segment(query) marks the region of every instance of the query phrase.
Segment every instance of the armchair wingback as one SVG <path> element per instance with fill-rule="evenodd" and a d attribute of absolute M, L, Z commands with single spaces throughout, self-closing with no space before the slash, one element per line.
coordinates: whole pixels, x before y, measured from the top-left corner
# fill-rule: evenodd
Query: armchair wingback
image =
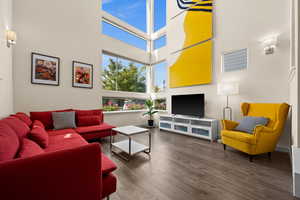
<path fill-rule="evenodd" d="M 268 118 L 270 120 L 266 126 L 256 126 L 253 134 L 236 131 L 233 129 L 240 123 L 236 122 L 227 120 L 222 120 L 223 127 L 221 133 L 223 145 L 224 144 L 246 153 L 250 155 L 254 155 L 273 152 L 275 149 L 280 136 L 282 134 L 289 109 L 289 105 L 285 103 L 278 104 L 266 103 L 242 103 L 241 108 L 243 116 L 264 117 Z"/>

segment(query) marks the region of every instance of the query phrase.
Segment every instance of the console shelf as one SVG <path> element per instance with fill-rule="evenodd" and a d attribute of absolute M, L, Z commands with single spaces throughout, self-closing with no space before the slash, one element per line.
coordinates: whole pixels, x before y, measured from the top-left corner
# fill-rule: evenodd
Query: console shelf
<path fill-rule="evenodd" d="M 202 118 L 195 118 L 186 116 L 178 115 L 160 115 L 159 118 L 159 129 L 165 130 L 167 131 L 174 132 L 199 138 L 207 139 L 213 141 L 217 139 L 218 127 L 218 122 L 216 119 Z"/>

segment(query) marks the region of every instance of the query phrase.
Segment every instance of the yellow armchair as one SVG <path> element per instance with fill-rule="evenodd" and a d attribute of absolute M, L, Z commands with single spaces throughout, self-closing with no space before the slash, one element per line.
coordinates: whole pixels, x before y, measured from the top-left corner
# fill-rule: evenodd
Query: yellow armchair
<path fill-rule="evenodd" d="M 226 150 L 226 145 L 243 152 L 247 153 L 251 162 L 252 162 L 254 154 L 255 155 L 266 153 L 271 157 L 271 153 L 275 150 L 277 143 L 283 131 L 285 123 L 289 110 L 289 105 L 285 103 L 280 104 L 262 103 L 242 103 L 241 108 L 243 116 L 264 117 L 268 118 L 270 120 L 266 126 L 256 126 L 253 134 L 246 133 L 233 130 L 239 123 L 234 121 L 222 120 L 222 129 L 221 134 L 222 142 L 224 146 L 224 150 Z"/>

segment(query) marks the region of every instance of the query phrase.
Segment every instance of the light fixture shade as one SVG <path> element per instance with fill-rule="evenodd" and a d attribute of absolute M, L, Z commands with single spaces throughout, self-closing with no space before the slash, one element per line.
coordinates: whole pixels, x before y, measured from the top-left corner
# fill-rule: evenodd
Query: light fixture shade
<path fill-rule="evenodd" d="M 17 36 L 15 32 L 11 30 L 7 30 L 6 33 L 6 39 L 9 41 L 16 41 L 17 37 Z"/>
<path fill-rule="evenodd" d="M 218 84 L 218 95 L 222 95 L 226 96 L 235 95 L 239 94 L 239 84 L 236 82 L 231 82 L 227 83 L 222 83 Z"/>

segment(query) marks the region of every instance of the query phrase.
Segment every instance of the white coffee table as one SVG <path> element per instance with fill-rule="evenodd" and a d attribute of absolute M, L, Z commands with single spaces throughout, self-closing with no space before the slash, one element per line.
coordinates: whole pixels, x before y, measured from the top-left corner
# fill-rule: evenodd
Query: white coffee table
<path fill-rule="evenodd" d="M 130 160 L 131 156 L 132 156 L 138 153 L 143 152 L 147 154 L 150 154 L 151 150 L 151 133 L 148 129 L 142 128 L 135 126 L 125 126 L 121 127 L 113 128 L 112 131 L 114 131 L 120 134 L 128 137 L 128 139 L 126 140 L 121 141 L 117 142 L 114 142 L 114 138 L 112 134 L 110 136 L 110 149 L 112 153 L 121 157 L 126 160 Z M 144 133 L 149 133 L 149 137 L 148 146 L 141 144 L 137 142 L 132 139 L 132 136 L 140 134 L 146 134 Z M 114 147 L 124 152 L 129 156 L 127 157 L 121 155 L 121 154 L 114 151 Z"/>

